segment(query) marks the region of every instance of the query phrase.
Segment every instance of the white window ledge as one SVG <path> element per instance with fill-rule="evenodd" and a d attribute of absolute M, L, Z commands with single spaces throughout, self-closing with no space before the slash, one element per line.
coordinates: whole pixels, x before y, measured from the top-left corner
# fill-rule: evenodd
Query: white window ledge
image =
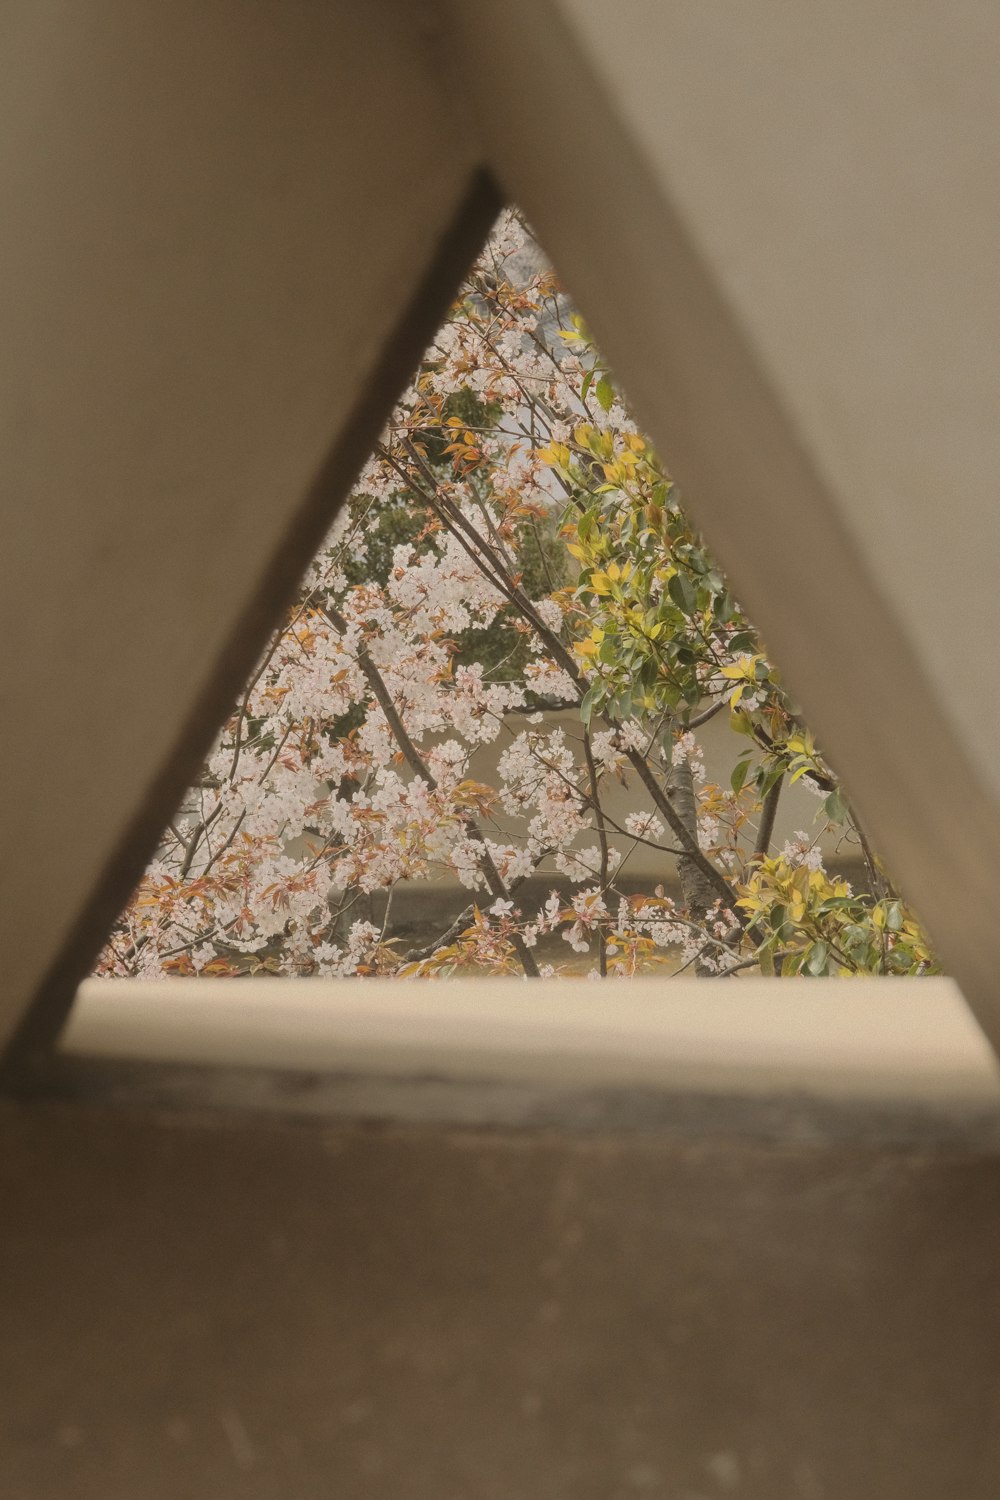
<path fill-rule="evenodd" d="M 519 982 L 515 980 L 341 981 L 265 979 L 240 981 L 88 981 L 82 985 L 61 1043 L 62 1056 L 288 1074 L 392 1081 L 425 1079 L 459 1085 L 485 1082 L 562 1091 L 606 1089 L 753 1098 L 792 1095 L 833 1102 L 880 1103 L 994 1113 L 1000 1108 L 1000 1068 L 955 986 L 949 980 L 676 980 Z"/>

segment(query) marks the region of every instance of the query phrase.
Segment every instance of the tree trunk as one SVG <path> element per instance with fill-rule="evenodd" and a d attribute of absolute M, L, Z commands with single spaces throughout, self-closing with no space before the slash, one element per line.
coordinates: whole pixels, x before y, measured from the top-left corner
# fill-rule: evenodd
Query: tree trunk
<path fill-rule="evenodd" d="M 677 858 L 677 866 L 683 904 L 690 919 L 700 925 L 707 925 L 709 913 L 718 900 L 718 892 L 701 867 L 690 855 L 680 854 Z M 697 840 L 697 802 L 691 768 L 686 759 L 670 767 L 667 778 L 666 795 L 672 807 L 693 839 Z M 713 967 L 705 962 L 706 955 L 702 953 L 694 963 L 695 972 L 700 976 L 708 976 L 714 972 Z M 709 951 L 717 954 L 718 950 L 713 948 Z"/>

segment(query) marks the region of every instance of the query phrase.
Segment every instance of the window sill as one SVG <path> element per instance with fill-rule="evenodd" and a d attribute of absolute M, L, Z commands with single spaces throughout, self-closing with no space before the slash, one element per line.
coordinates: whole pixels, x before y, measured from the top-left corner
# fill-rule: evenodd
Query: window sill
<path fill-rule="evenodd" d="M 970 1132 L 992 1148 L 1000 1144 L 1000 1069 L 953 982 L 941 979 L 881 981 L 656 980 L 527 984 L 511 980 L 375 981 L 352 982 L 266 979 L 234 983 L 198 981 L 88 981 L 82 986 L 60 1046 L 60 1066 L 84 1091 L 127 1103 L 203 1105 L 299 1114 L 414 1120 L 447 1119 L 475 1125 L 640 1128 L 814 1136 L 861 1132 L 968 1142 Z"/>

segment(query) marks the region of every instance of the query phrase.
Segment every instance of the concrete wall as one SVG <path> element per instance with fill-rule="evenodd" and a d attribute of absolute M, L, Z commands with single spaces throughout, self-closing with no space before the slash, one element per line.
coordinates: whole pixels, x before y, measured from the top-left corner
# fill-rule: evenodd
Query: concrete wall
<path fill-rule="evenodd" d="M 1000 536 L 991 489 L 1000 461 L 994 394 L 1000 381 L 1000 282 L 994 272 L 1000 205 L 991 185 L 1000 169 L 1000 37 L 995 8 L 978 0 L 872 5 L 856 0 L 817 12 L 779 0 L 704 5 L 695 0 L 556 0 L 452 5 L 459 58 L 472 48 L 479 64 L 469 96 L 506 192 L 522 205 L 685 493 L 692 512 L 854 797 L 875 842 L 917 906 L 989 1033 L 1000 1042 L 995 976 L 996 847 L 1000 841 L 994 639 Z"/>
<path fill-rule="evenodd" d="M 626 0 L 612 12 L 590 0 L 531 0 L 379 9 L 294 3 L 248 16 L 233 0 L 147 11 L 109 1 L 99 13 L 51 0 L 10 10 L 3 39 L 0 265 L 7 297 L 2 334 L 4 703 L 12 725 L 3 753 L 5 1029 L 36 999 L 52 1032 L 299 570 L 306 562 L 498 202 L 482 171 L 522 204 L 688 497 L 694 514 L 852 792 L 864 819 L 990 1033 L 1000 1040 L 992 946 L 1000 833 L 990 586 L 1000 550 L 989 486 L 999 458 L 992 405 L 1000 327 L 995 258 L 1000 51 L 993 8 L 975 0 L 878 8 L 854 0 L 819 17 L 776 0 L 754 7 Z"/>
<path fill-rule="evenodd" d="M 1000 1042 L 995 947 L 1000 832 L 994 601 L 1000 531 L 990 488 L 998 466 L 1000 21 L 985 0 L 826 7 L 649 0 L 508 0 L 421 7 L 70 4 L 35 0 L 5 10 L 0 51 L 0 219 L 4 678 L 1 1032 L 31 1010 L 29 1049 L 45 1051 L 66 1004 L 264 636 L 442 309 L 497 200 L 482 167 L 524 206 L 692 503 L 694 512 L 993 1041 Z M 844 1098 L 832 1116 L 774 1092 L 734 1114 L 718 1093 L 679 1113 L 673 1081 L 629 1131 L 592 1095 L 571 1115 L 548 1096 L 530 1127 L 503 1134 L 490 1114 L 398 1130 L 371 1077 L 354 1078 L 351 1110 L 379 1127 L 211 1115 L 212 1078 L 196 1064 L 178 1113 L 174 1080 L 63 1061 L 42 1081 L 21 1054 L 17 1085 L 51 1092 L 2 1109 L 0 1277 L 1 1490 L 15 1499 L 411 1495 L 435 1500 L 744 1495 L 751 1500 L 991 1500 L 998 1486 L 997 1118 L 995 1106 L 895 1113 Z M 303 1071 L 270 1082 L 272 1104 L 314 1087 Z M 916 1023 L 904 1005 L 889 1029 L 905 1041 Z M 467 1103 L 489 1079 L 464 1076 Z"/>
<path fill-rule="evenodd" d="M 407 379 L 498 206 L 478 172 L 477 143 L 437 82 L 436 39 L 421 13 L 404 3 L 381 6 L 377 36 L 363 7 L 292 3 L 251 9 L 230 0 L 153 7 L 45 1 L 8 7 L 0 24 L 0 278 L 6 290 L 0 324 L 0 481 L 5 529 L 0 561 L 5 719 L 0 804 L 4 984 L 0 990 L 0 1037 L 5 1037 L 34 993 L 59 1016 L 201 760 L 216 727 L 375 440 L 385 411 Z"/>
<path fill-rule="evenodd" d="M 5 1204 L 0 1483 L 11 1500 L 175 1500 L 179 1494 L 225 1500 L 319 1500 L 405 1495 L 413 1499 L 690 1500 L 813 1500 L 844 1496 L 856 1500 L 992 1500 L 1000 1451 L 992 1382 L 1000 1325 L 994 1298 L 977 1299 L 992 1277 L 981 1248 L 1000 1231 L 997 1162 L 850 1145 L 817 1154 L 801 1144 L 777 1152 L 761 1142 L 631 1141 L 603 1133 L 567 1143 L 545 1134 L 493 1138 L 440 1129 L 372 1132 L 334 1125 L 316 1134 L 270 1125 L 247 1132 L 179 1119 L 166 1131 L 142 1116 L 52 1107 L 5 1114 L 0 1186 Z"/>

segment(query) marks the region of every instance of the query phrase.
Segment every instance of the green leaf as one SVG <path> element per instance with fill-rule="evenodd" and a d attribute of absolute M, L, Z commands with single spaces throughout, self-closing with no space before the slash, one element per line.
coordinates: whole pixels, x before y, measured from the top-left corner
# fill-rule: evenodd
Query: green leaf
<path fill-rule="evenodd" d="M 785 768 L 779 764 L 766 771 L 762 767 L 757 780 L 759 794 L 762 800 L 781 778 Z"/>
<path fill-rule="evenodd" d="M 806 971 L 811 975 L 817 976 L 825 973 L 827 965 L 829 951 L 827 943 L 820 941 L 816 941 L 808 952 L 805 967 Z"/>
<path fill-rule="evenodd" d="M 614 699 L 613 716 L 616 720 L 624 720 L 632 716 L 632 695 L 631 686 L 619 692 Z"/>
<path fill-rule="evenodd" d="M 734 618 L 735 612 L 734 602 L 727 591 L 716 596 L 713 602 L 713 611 L 715 619 L 722 624 L 728 623 Z"/>
<path fill-rule="evenodd" d="M 827 818 L 834 823 L 843 823 L 848 815 L 847 805 L 840 789 L 837 788 L 825 798 L 824 807 Z"/>
<path fill-rule="evenodd" d="M 857 949 L 868 949 L 872 936 L 871 929 L 864 926 L 859 923 L 846 924 L 841 931 L 838 942 L 846 946 L 853 957 Z"/>
<path fill-rule="evenodd" d="M 589 370 L 584 377 L 581 388 L 581 400 L 585 403 L 596 374 L 596 368 Z"/>
<path fill-rule="evenodd" d="M 729 650 L 735 655 L 753 652 L 757 645 L 756 637 L 749 631 L 744 631 L 736 634 L 729 640 Z"/>
<path fill-rule="evenodd" d="M 750 760 L 745 758 L 739 761 L 732 772 L 730 779 L 732 791 L 737 795 L 741 791 L 747 779 L 750 768 Z"/>
<path fill-rule="evenodd" d="M 610 410 L 615 398 L 614 386 L 608 376 L 603 374 L 597 382 L 595 389 L 598 402 L 606 413 Z"/>
<path fill-rule="evenodd" d="M 674 573 L 668 581 L 667 589 L 670 598 L 685 615 L 691 615 L 695 611 L 697 604 L 697 592 L 695 587 L 684 573 Z"/>
<path fill-rule="evenodd" d="M 601 684 L 595 682 L 587 689 L 580 706 L 580 714 L 582 722 L 585 726 L 589 725 L 594 710 L 596 697 Z"/>

